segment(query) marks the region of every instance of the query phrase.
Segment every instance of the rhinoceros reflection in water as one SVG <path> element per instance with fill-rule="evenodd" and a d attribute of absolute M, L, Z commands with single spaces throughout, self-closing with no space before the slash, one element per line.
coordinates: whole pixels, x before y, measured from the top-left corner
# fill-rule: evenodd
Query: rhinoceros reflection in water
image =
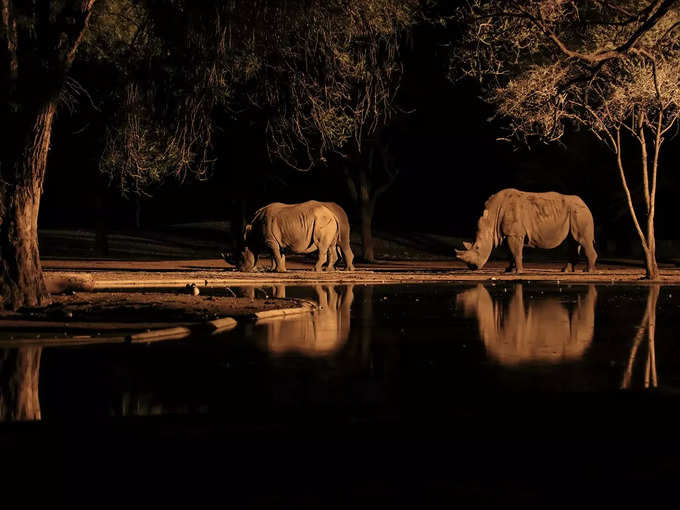
<path fill-rule="evenodd" d="M 37 420 L 41 418 L 38 390 L 39 371 L 42 347 L 33 346 L 14 349 L 0 349 L 0 421 Z"/>
<path fill-rule="evenodd" d="M 262 321 L 266 328 L 267 347 L 271 352 L 278 353 L 295 352 L 308 356 L 321 356 L 331 354 L 339 350 L 348 339 L 350 327 L 350 311 L 354 296 L 352 284 L 338 288 L 332 285 L 316 285 L 315 289 L 318 302 L 318 308 L 314 313 L 299 315 L 282 319 L 274 319 Z"/>
<path fill-rule="evenodd" d="M 579 359 L 590 344 L 593 337 L 595 318 L 595 305 L 597 294 L 594 286 L 590 285 L 585 296 L 579 295 L 575 309 L 571 312 L 557 299 L 548 297 L 529 301 L 525 305 L 522 284 L 515 284 L 512 298 L 506 306 L 501 302 L 494 301 L 488 291 L 481 285 L 457 295 L 457 302 L 469 316 L 477 316 L 480 334 L 489 356 L 506 365 L 512 365 L 530 362 L 558 362 Z"/>

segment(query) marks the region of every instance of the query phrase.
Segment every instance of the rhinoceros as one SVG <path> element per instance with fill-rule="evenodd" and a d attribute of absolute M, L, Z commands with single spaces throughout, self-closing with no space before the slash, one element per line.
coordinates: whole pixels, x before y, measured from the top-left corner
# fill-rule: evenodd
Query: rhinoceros
<path fill-rule="evenodd" d="M 320 271 L 327 260 L 329 269 L 333 268 L 337 258 L 336 247 L 339 229 L 336 214 L 320 202 L 311 201 L 297 204 L 272 203 L 258 210 L 250 223 L 244 227 L 243 245 L 236 263 L 240 271 L 252 271 L 256 266 L 259 254 L 264 251 L 272 252 L 273 268 L 278 272 L 285 272 L 285 252 L 310 253 L 318 250 L 318 258 L 314 271 Z M 225 260 L 230 261 L 225 255 Z"/>
<path fill-rule="evenodd" d="M 465 250 L 456 250 L 456 256 L 473 269 L 480 269 L 485 265 L 493 249 L 505 241 L 511 255 L 511 261 L 506 271 L 514 270 L 519 273 L 523 271 L 522 252 L 525 242 L 527 246 L 550 249 L 558 246 L 569 236 L 569 260 L 562 271 L 573 271 L 583 247 L 587 261 L 586 271 L 594 271 L 597 255 L 594 246 L 594 226 L 592 214 L 582 199 L 575 195 L 565 195 L 554 192 L 537 193 L 525 192 L 514 189 L 504 189 L 493 195 L 486 201 L 483 213 L 478 223 L 475 243 L 463 242 Z"/>

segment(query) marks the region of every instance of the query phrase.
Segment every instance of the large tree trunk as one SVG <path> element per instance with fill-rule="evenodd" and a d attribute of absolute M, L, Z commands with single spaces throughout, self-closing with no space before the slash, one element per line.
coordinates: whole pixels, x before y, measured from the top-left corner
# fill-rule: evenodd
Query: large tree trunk
<path fill-rule="evenodd" d="M 41 418 L 38 389 L 39 371 L 42 347 L 34 347 L 0 350 L 0 421 L 37 420 Z"/>
<path fill-rule="evenodd" d="M 390 188 L 398 175 L 398 171 L 386 145 L 377 143 L 381 164 L 379 173 L 375 168 L 376 147 L 370 146 L 365 158 L 358 156 L 352 166 L 345 166 L 343 169 L 348 190 L 357 207 L 360 216 L 363 259 L 368 262 L 375 262 L 375 256 L 374 239 L 372 233 L 372 225 L 378 198 Z"/>
<path fill-rule="evenodd" d="M 50 101 L 40 108 L 33 121 L 28 124 L 31 126 L 25 146 L 12 160 L 2 161 L 11 165 L 8 171 L 1 174 L 3 180 L 0 184 L 0 305 L 5 308 L 15 310 L 23 306 L 39 306 L 47 304 L 49 300 L 39 258 L 37 228 L 39 208 L 55 109 L 55 103 Z"/>
<path fill-rule="evenodd" d="M 360 205 L 361 233 L 363 252 L 363 257 L 366 262 L 375 262 L 374 239 L 372 233 L 372 224 L 374 213 L 374 202 L 370 199 L 362 199 Z"/>
<path fill-rule="evenodd" d="M 37 235 L 37 220 L 56 105 L 90 17 L 95 0 L 75 0 L 60 2 L 14 2 L 0 0 L 0 122 L 6 129 L 0 141 L 0 307 L 12 309 L 45 304 L 48 298 L 39 258 Z"/>

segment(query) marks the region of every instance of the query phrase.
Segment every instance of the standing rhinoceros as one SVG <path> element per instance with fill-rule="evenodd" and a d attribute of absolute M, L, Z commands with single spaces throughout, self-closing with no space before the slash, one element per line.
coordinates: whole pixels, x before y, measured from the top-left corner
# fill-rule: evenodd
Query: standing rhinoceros
<path fill-rule="evenodd" d="M 569 261 L 562 271 L 573 271 L 582 246 L 587 259 L 587 271 L 594 271 L 597 254 L 594 248 L 594 226 L 592 214 L 587 206 L 580 197 L 573 195 L 564 195 L 554 192 L 537 193 L 525 192 L 514 189 L 504 189 L 493 195 L 487 200 L 482 216 L 479 220 L 475 244 L 464 242 L 465 250 L 456 250 L 456 256 L 474 269 L 482 268 L 487 261 L 493 249 L 505 241 L 511 254 L 511 261 L 507 271 L 515 269 L 518 273 L 523 271 L 522 252 L 525 241 L 527 246 L 548 249 L 557 247 L 569 236 Z"/>
<path fill-rule="evenodd" d="M 328 258 L 329 269 L 333 268 L 337 258 L 336 244 L 338 240 L 338 221 L 335 213 L 320 202 L 310 201 L 298 204 L 272 203 L 258 210 L 250 223 L 245 226 L 243 238 L 243 245 L 236 263 L 240 271 L 251 271 L 255 268 L 259 254 L 264 251 L 269 251 L 272 255 L 274 268 L 279 272 L 285 272 L 285 252 L 310 253 L 318 250 L 318 258 L 315 268 L 319 272 Z"/>

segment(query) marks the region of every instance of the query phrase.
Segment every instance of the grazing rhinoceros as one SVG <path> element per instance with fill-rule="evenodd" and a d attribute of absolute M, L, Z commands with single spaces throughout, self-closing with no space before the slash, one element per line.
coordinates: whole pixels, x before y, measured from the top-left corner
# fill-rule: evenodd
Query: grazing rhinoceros
<path fill-rule="evenodd" d="M 592 214 L 587 206 L 580 197 L 573 195 L 564 195 L 554 192 L 537 193 L 525 192 L 514 189 L 504 189 L 490 197 L 485 204 L 484 212 L 478 222 L 478 229 L 474 244 L 464 242 L 465 250 L 456 250 L 456 256 L 473 269 L 482 268 L 487 261 L 493 248 L 497 247 L 505 240 L 511 254 L 511 261 L 506 271 L 515 269 L 518 273 L 523 271 L 522 252 L 525 241 L 527 246 L 549 249 L 559 246 L 569 235 L 569 261 L 562 271 L 573 271 L 582 246 L 587 258 L 587 271 L 594 271 L 597 254 L 594 248 L 594 226 Z"/>
<path fill-rule="evenodd" d="M 279 272 L 285 272 L 285 252 L 310 253 L 318 250 L 318 258 L 315 268 L 319 272 L 328 258 L 329 269 L 333 268 L 337 258 L 336 244 L 338 240 L 338 221 L 335 213 L 320 202 L 311 201 L 297 204 L 272 203 L 258 210 L 249 224 L 244 227 L 243 245 L 236 264 L 240 271 L 253 271 L 256 265 L 259 253 L 270 250 L 273 258 L 273 267 Z"/>

